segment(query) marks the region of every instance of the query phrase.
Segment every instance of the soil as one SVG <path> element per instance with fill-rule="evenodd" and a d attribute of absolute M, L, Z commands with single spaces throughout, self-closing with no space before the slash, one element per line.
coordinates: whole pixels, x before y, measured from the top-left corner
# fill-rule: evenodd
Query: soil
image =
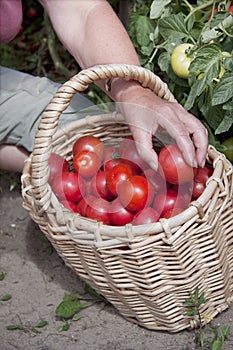
<path fill-rule="evenodd" d="M 3 295 L 10 294 L 12 298 L 6 301 L 0 301 L 0 346 L 1 350 L 98 350 L 187 350 L 196 349 L 194 339 L 196 331 L 194 330 L 172 334 L 165 332 L 147 330 L 124 319 L 113 306 L 102 302 L 93 302 L 91 306 L 80 311 L 81 317 L 78 321 L 73 321 L 67 331 L 59 331 L 58 327 L 65 323 L 58 319 L 55 314 L 56 308 L 62 300 L 65 294 L 77 293 L 84 294 L 84 283 L 64 263 L 55 251 L 51 252 L 51 246 L 46 240 L 36 224 L 31 220 L 28 214 L 22 206 L 22 200 L 20 186 L 10 191 L 9 186 L 9 177 L 0 176 L 0 184 L 3 190 L 0 194 L 0 274 L 4 271 L 5 277 L 0 283 L 0 299 Z M 219 315 L 210 323 L 214 326 L 230 325 L 233 318 L 233 307 L 231 307 Z M 45 327 L 38 329 L 40 333 L 33 333 L 33 328 L 41 319 L 49 322 Z M 229 339 L 222 347 L 226 350 L 233 349 L 233 334 L 232 330 Z M 22 329 L 8 330 L 6 326 L 22 324 Z M 13 175 L 18 182 L 19 175 Z M 207 336 L 213 336 L 209 332 Z"/>

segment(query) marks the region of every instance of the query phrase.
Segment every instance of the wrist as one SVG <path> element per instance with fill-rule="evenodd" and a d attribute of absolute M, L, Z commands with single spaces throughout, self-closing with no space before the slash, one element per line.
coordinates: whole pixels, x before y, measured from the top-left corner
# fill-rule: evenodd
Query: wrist
<path fill-rule="evenodd" d="M 127 96 L 140 91 L 144 89 L 139 82 L 132 80 L 127 80 L 123 78 L 117 77 L 115 78 L 110 78 L 106 80 L 105 85 L 105 90 L 108 95 L 115 101 L 118 102 L 122 102 L 126 100 L 127 100 Z"/>

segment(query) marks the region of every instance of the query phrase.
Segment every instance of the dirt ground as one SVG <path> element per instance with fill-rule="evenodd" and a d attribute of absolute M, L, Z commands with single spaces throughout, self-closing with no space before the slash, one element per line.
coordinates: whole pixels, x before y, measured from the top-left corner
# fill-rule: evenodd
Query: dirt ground
<path fill-rule="evenodd" d="M 72 322 L 69 330 L 60 332 L 57 328 L 65 323 L 55 317 L 55 309 L 62 300 L 65 294 L 84 293 L 84 284 L 63 262 L 56 252 L 50 253 L 50 247 L 47 241 L 41 240 L 43 236 L 36 224 L 33 223 L 28 214 L 22 207 L 22 200 L 19 186 L 12 191 L 9 190 L 9 182 L 1 176 L 0 183 L 2 190 L 0 197 L 0 275 L 3 271 L 6 277 L 0 282 L 0 299 L 3 295 L 10 294 L 12 298 L 7 301 L 0 301 L 0 346 L 1 350 L 110 350 L 188 350 L 195 349 L 194 337 L 195 331 L 184 331 L 174 334 L 170 334 L 166 332 L 151 331 L 133 324 L 126 320 L 117 312 L 113 306 L 95 302 L 89 307 L 81 311 L 81 319 Z M 219 315 L 212 321 L 212 325 L 230 325 L 233 318 L 233 306 L 231 308 Z M 49 323 L 45 327 L 38 329 L 40 333 L 32 333 L 33 327 L 41 320 L 45 320 Z M 232 328 L 229 340 L 224 344 L 223 350 L 233 349 L 233 330 Z M 9 330 L 5 327 L 19 324 L 23 325 L 22 329 Z"/>

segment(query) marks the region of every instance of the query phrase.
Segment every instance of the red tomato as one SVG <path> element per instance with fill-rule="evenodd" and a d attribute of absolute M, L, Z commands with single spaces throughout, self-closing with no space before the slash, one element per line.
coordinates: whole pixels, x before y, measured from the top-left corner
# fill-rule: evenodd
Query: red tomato
<path fill-rule="evenodd" d="M 103 167 L 104 171 L 108 171 L 109 170 L 114 166 L 122 162 L 122 159 L 121 161 L 119 150 L 115 148 L 107 147 L 109 148 L 105 148 L 105 153 L 103 163 Z"/>
<path fill-rule="evenodd" d="M 129 165 L 125 164 L 120 164 L 116 165 L 108 171 L 106 176 L 107 184 L 107 185 L 109 189 L 115 197 L 117 196 L 118 192 L 118 187 L 121 182 L 127 179 L 133 175 L 133 173 L 132 169 Z"/>
<path fill-rule="evenodd" d="M 233 2 L 232 2 L 228 9 L 228 13 L 232 15 L 233 15 Z"/>
<path fill-rule="evenodd" d="M 209 21 L 213 18 L 214 15 L 218 13 L 218 9 L 216 8 L 215 7 L 213 11 L 211 11 L 211 13 L 208 18 L 208 22 Z"/>
<path fill-rule="evenodd" d="M 206 185 L 206 181 L 212 176 L 213 172 L 213 168 L 210 166 L 206 166 L 202 168 L 197 168 L 197 169 L 196 173 L 194 177 L 194 181 L 204 183 L 202 184 Z"/>
<path fill-rule="evenodd" d="M 150 168 L 149 168 L 145 170 L 142 175 L 145 176 L 148 181 L 153 185 L 155 193 L 162 192 L 166 192 L 168 186 L 169 186 L 166 181 L 160 174 L 159 172 L 154 170 Z"/>
<path fill-rule="evenodd" d="M 105 171 L 100 171 L 92 178 L 91 183 L 91 193 L 95 195 L 97 197 L 99 196 L 109 201 L 111 201 L 114 197 L 114 196 L 107 186 L 107 182 L 106 178 L 107 172 Z"/>
<path fill-rule="evenodd" d="M 61 156 L 55 153 L 51 153 L 50 157 L 49 158 L 48 163 L 50 171 L 49 176 L 48 183 L 51 184 L 56 176 L 60 175 L 64 172 L 68 172 L 70 170 L 68 161 Z"/>
<path fill-rule="evenodd" d="M 31 7 L 31 8 L 28 9 L 27 14 L 28 18 L 33 18 L 37 16 L 37 11 L 38 13 L 37 9 Z"/>
<path fill-rule="evenodd" d="M 129 164 L 134 168 L 136 173 L 134 174 L 140 174 L 144 169 L 148 168 L 148 164 L 140 157 L 137 151 L 136 144 L 132 136 L 129 136 L 121 141 L 119 148 L 120 153 L 122 158 L 125 163 Z"/>
<path fill-rule="evenodd" d="M 178 193 L 176 194 L 180 196 L 184 199 L 187 207 L 190 202 L 191 202 L 192 198 L 192 190 L 193 182 L 189 182 L 182 185 L 174 185 L 170 188 Z"/>
<path fill-rule="evenodd" d="M 160 193 L 156 195 L 153 203 L 153 207 L 163 218 L 167 211 L 174 210 L 174 208 L 181 208 L 184 210 L 187 206 L 185 198 L 182 197 L 184 196 L 179 195 L 176 191 L 172 189 L 168 189 L 166 193 Z"/>
<path fill-rule="evenodd" d="M 133 225 L 137 225 L 148 224 L 153 223 L 158 221 L 160 217 L 159 213 L 153 208 L 151 207 L 147 207 L 137 212 L 134 217 L 132 223 Z"/>
<path fill-rule="evenodd" d="M 111 221 L 112 225 L 121 226 L 123 226 L 131 222 L 134 216 L 133 213 L 124 208 L 121 203 L 118 197 L 116 199 L 111 202 L 110 207 L 109 217 Z"/>
<path fill-rule="evenodd" d="M 198 182 L 194 181 L 192 185 L 192 197 L 193 199 L 197 199 L 203 192 L 206 186 L 201 182 Z"/>
<path fill-rule="evenodd" d="M 143 176 L 135 175 L 120 183 L 119 188 L 119 198 L 122 204 L 127 210 L 132 211 L 137 211 L 141 210 L 145 207 L 150 205 L 152 203 L 154 195 L 154 191 L 153 187 L 149 181 Z"/>
<path fill-rule="evenodd" d="M 194 169 L 188 165 L 185 161 L 181 152 L 178 147 L 174 144 L 170 144 L 162 148 L 159 154 L 159 166 L 162 177 L 164 175 L 166 179 L 169 183 L 177 185 L 179 184 L 183 184 L 192 180 L 194 176 Z"/>
<path fill-rule="evenodd" d="M 109 202 L 102 198 L 95 198 L 90 205 L 87 206 L 86 211 L 86 217 L 95 220 L 102 222 L 103 224 L 110 225 L 110 220 L 109 216 L 110 204 Z"/>
<path fill-rule="evenodd" d="M 86 190 L 85 183 L 82 177 L 77 174 L 78 173 L 70 172 L 64 172 L 63 174 L 56 177 L 53 182 L 52 187 L 53 190 L 55 194 L 58 198 L 62 200 L 65 199 L 69 201 L 78 202 L 80 201 L 85 194 Z"/>
<path fill-rule="evenodd" d="M 64 199 L 64 200 L 61 201 L 61 204 L 66 208 L 73 212 L 75 212 L 80 213 L 79 209 L 76 203 Z"/>
<path fill-rule="evenodd" d="M 101 165 L 100 159 L 99 158 L 96 153 L 87 150 L 83 150 L 75 155 L 73 159 L 73 162 L 74 168 L 77 172 L 79 174 L 85 178 L 89 178 L 95 175 L 98 171 Z"/>
<path fill-rule="evenodd" d="M 81 215 L 85 217 L 86 215 L 86 210 L 89 204 L 90 206 L 91 204 L 96 197 L 91 195 L 87 195 L 84 197 L 78 202 L 77 207 L 80 214 Z"/>
<path fill-rule="evenodd" d="M 97 154 L 101 161 L 103 160 L 104 154 L 104 145 L 102 141 L 98 138 L 92 135 L 86 135 L 77 139 L 73 145 L 73 150 L 72 148 L 73 156 L 74 156 L 84 150 L 93 152 Z"/>
<path fill-rule="evenodd" d="M 164 218 L 168 218 L 167 219 L 179 214 L 185 210 L 182 208 L 176 207 L 171 209 L 170 209 L 165 212 L 163 216 Z"/>
<path fill-rule="evenodd" d="M 213 170 L 212 166 L 206 166 L 202 168 L 197 168 L 197 171 L 194 177 L 194 181 L 193 184 L 190 185 L 190 189 L 192 193 L 192 198 L 195 199 L 196 199 L 202 194 L 206 187 L 206 183 L 208 179 L 212 176 L 213 172 Z"/>

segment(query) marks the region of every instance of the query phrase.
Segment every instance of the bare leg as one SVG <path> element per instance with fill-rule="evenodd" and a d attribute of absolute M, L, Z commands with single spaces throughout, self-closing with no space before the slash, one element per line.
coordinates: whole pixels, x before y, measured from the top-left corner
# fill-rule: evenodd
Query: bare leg
<path fill-rule="evenodd" d="M 29 156 L 29 153 L 22 147 L 18 147 L 14 145 L 13 145 L 4 144 L 0 145 L 0 169 L 12 171 L 21 173 L 23 169 L 25 159 Z"/>

